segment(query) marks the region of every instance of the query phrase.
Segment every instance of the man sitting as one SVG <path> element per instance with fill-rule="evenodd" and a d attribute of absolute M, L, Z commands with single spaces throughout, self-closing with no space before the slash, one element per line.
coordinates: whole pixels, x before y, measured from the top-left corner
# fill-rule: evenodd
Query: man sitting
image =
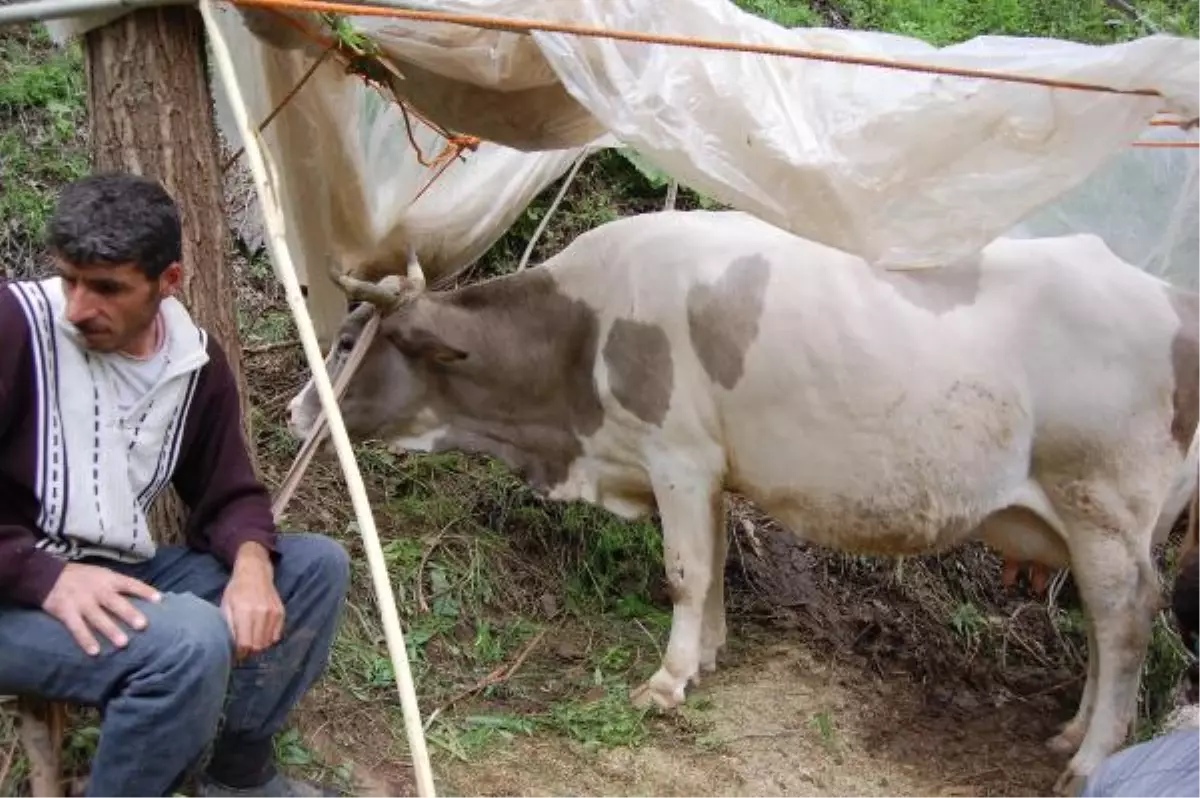
<path fill-rule="evenodd" d="M 168 795 L 212 755 L 198 783 L 205 795 L 318 795 L 312 787 L 285 779 L 274 769 L 272 737 L 325 668 L 349 582 L 348 555 L 338 543 L 324 536 L 277 534 L 266 489 L 256 478 L 247 451 L 235 379 L 222 349 L 175 298 L 183 277 L 180 215 L 174 201 L 157 182 L 124 173 L 89 176 L 66 187 L 47 229 L 58 273 L 49 279 L 0 284 L 0 691 L 102 707 L 101 738 L 92 764 L 88 795 Z M 170 482 L 190 509 L 183 546 L 155 546 L 145 511 Z"/>

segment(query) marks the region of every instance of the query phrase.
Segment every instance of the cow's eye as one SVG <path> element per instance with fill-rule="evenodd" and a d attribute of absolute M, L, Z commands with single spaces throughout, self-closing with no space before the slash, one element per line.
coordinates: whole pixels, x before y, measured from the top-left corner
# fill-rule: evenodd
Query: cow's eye
<path fill-rule="evenodd" d="M 348 354 L 353 348 L 356 340 L 351 336 L 347 334 L 344 334 L 339 337 L 338 346 L 339 351 L 344 354 Z"/>

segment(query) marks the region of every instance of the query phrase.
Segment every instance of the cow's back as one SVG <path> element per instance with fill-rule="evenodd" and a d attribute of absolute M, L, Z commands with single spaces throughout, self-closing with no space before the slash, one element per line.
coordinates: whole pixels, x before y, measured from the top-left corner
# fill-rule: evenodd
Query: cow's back
<path fill-rule="evenodd" d="M 1170 469 L 1170 458 L 1155 457 L 1169 432 L 1174 373 L 1171 346 L 1180 324 L 1163 284 L 1114 257 L 1098 240 L 1084 236 L 1032 241 L 1000 240 L 970 261 L 942 268 L 901 273 L 874 270 L 855 257 L 793 236 L 738 212 L 683 212 L 637 216 L 587 233 L 549 264 L 563 288 L 601 310 L 600 342 L 612 351 L 636 351 L 640 368 L 650 356 L 670 380 L 635 380 L 621 396 L 621 359 L 597 357 L 598 380 L 614 425 L 642 429 L 650 442 L 720 446 L 726 455 L 728 484 L 816 541 L 853 548 L 857 537 L 874 551 L 914 551 L 957 538 L 995 508 L 1017 499 L 1035 468 L 1132 446 L 1145 448 L 1150 468 Z"/>

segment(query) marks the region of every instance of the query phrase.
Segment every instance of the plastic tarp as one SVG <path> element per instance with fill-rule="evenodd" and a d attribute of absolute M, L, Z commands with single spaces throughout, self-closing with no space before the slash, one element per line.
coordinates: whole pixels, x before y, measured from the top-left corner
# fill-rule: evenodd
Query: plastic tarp
<path fill-rule="evenodd" d="M 740 10 L 729 0 L 437 0 L 438 11 L 550 20 L 604 28 L 749 43 L 1102 84 L 1120 90 L 1155 89 L 1161 97 L 1119 95 L 774 56 L 727 52 L 543 32 L 526 35 L 453 24 L 368 16 L 351 16 L 348 21 L 380 47 L 392 70 L 389 88 L 448 130 L 479 136 L 524 168 L 533 168 L 510 149 L 555 158 L 550 173 L 558 175 L 580 145 L 597 144 L 609 133 L 688 186 L 789 230 L 891 268 L 926 268 L 967 256 L 998 235 L 1031 230 L 1107 228 L 1111 216 L 1097 209 L 1121 195 L 1137 208 L 1123 220 L 1146 258 L 1158 236 L 1187 234 L 1164 218 L 1161 184 L 1141 174 L 1143 166 L 1157 171 L 1179 202 L 1189 202 L 1196 186 L 1181 184 L 1176 162 L 1192 158 L 1188 151 L 1129 150 L 1159 111 L 1190 119 L 1200 116 L 1200 41 L 1157 35 L 1103 47 L 1039 38 L 985 36 L 942 49 L 909 37 L 867 31 L 788 29 Z M 350 146 L 347 154 L 382 196 L 398 196 L 402 179 L 404 157 L 374 162 Z M 288 25 L 244 9 L 257 35 L 279 52 L 318 54 L 313 44 L 286 44 Z M 386 224 L 378 222 L 360 248 L 376 246 Z M 313 13 L 289 12 L 293 19 L 319 29 Z M 462 177 L 479 192 L 500 184 Z M 295 187 L 311 201 L 311 184 L 297 176 Z M 451 229 L 466 210 L 439 219 Z M 372 199 L 375 217 L 389 217 L 384 205 Z M 527 196 L 492 198 L 492 208 Z M 384 165 L 395 178 L 365 172 Z"/>
<path fill-rule="evenodd" d="M 398 105 L 330 58 L 325 61 L 277 114 L 263 136 L 284 211 L 287 243 L 307 288 L 307 302 L 322 344 L 327 343 L 344 311 L 344 296 L 326 275 L 330 269 L 375 279 L 404 263 L 406 247 L 412 243 L 430 280 L 446 279 L 474 262 L 501 237 L 539 192 L 568 169 L 583 148 L 525 152 L 485 141 L 444 168 L 437 159 L 450 142 L 410 114 L 407 126 Z M 279 47 L 265 44 L 244 25 L 238 14 L 223 8 L 218 18 L 228 40 L 251 119 L 265 119 L 302 78 L 321 51 L 300 47 Z M 228 141 L 240 143 L 223 91 L 216 91 L 217 119 Z"/>
<path fill-rule="evenodd" d="M 1118 256 L 1178 286 L 1194 290 L 1200 289 L 1200 153 L 1196 149 L 1127 147 L 1121 151 L 1074 188 L 1031 214 L 1007 234 L 1014 237 L 1042 237 L 1084 232 L 1099 235 Z M 1147 141 L 1185 142 L 1196 138 L 1175 128 L 1155 127 L 1141 138 Z"/>
<path fill-rule="evenodd" d="M 1200 115 L 1200 42 L 1160 34 L 1121 44 L 1094 46 L 1050 39 L 986 36 L 941 49 L 914 38 L 876 32 L 785 28 L 739 9 L 730 0 L 544 0 L 438 0 L 439 11 L 569 22 L 584 26 L 750 43 L 1097 84 L 1124 90 L 1153 89 L 1163 97 L 1119 95 L 784 57 L 703 50 L 546 32 L 523 35 L 451 24 L 356 15 L 353 25 L 377 43 L 403 78 L 392 81 L 394 90 L 443 125 L 514 147 L 536 149 L 582 144 L 605 130 L 688 186 L 801 235 L 863 256 L 882 267 L 911 268 L 934 266 L 966 256 L 1082 182 L 1140 136 L 1158 110 L 1190 119 Z"/>

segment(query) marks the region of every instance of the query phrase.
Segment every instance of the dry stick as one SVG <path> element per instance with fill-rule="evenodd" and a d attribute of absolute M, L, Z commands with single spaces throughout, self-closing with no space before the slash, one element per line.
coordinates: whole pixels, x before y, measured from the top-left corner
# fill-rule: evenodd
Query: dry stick
<path fill-rule="evenodd" d="M 11 742 L 5 755 L 2 766 L 0 766 L 0 789 L 2 789 L 6 782 L 14 761 L 19 742 L 19 737 Z"/>
<path fill-rule="evenodd" d="M 215 18 L 211 0 L 199 0 L 199 6 L 212 48 L 218 74 L 229 97 L 230 105 L 242 138 L 262 209 L 271 259 L 277 275 L 283 285 L 330 429 L 339 460 L 343 469 L 367 558 L 403 711 L 407 739 L 414 767 L 417 794 L 423 797 L 435 795 L 432 771 L 420 719 L 420 712 L 393 590 L 365 487 L 321 354 L 312 320 L 308 313 L 284 235 L 284 219 L 270 178 L 275 166 L 268 161 L 259 137 L 252 127 L 225 38 Z"/>
<path fill-rule="evenodd" d="M 488 687 L 503 683 L 511 678 L 521 666 L 529 654 L 548 632 L 550 628 L 545 628 L 534 637 L 522 650 L 509 668 L 500 666 L 481 679 L 477 683 L 455 695 L 441 705 L 431 714 L 431 718 L 442 713 L 456 703 Z"/>
<path fill-rule="evenodd" d="M 534 247 L 547 226 L 549 221 L 564 197 L 568 189 L 583 163 L 590 154 L 589 150 L 585 148 L 576 159 L 570 171 L 565 178 L 551 204 L 529 240 L 517 267 L 517 271 L 521 271 L 526 268 Z"/>
<path fill-rule="evenodd" d="M 293 87 L 281 100 L 257 128 L 258 134 L 264 132 L 274 119 L 299 91 L 327 58 L 332 50 L 332 46 L 325 49 Z M 227 172 L 243 153 L 245 149 L 243 144 L 226 162 L 222 167 L 222 172 Z"/>
<path fill-rule="evenodd" d="M 440 530 L 423 553 L 417 569 L 416 578 L 417 604 L 421 612 L 427 613 L 430 609 L 424 597 L 423 584 L 423 574 L 429 558 L 451 526 L 463 519 L 457 517 Z"/>
<path fill-rule="evenodd" d="M 66 707 L 64 703 L 30 696 L 19 696 L 17 709 L 19 717 L 18 737 L 25 751 L 30 767 L 29 780 L 33 794 L 45 796 L 62 795 L 62 742 L 66 721 Z"/>
<path fill-rule="evenodd" d="M 672 211 L 675 209 L 678 189 L 678 179 L 672 178 L 669 183 L 666 194 L 664 205 L 664 211 Z"/>
<path fill-rule="evenodd" d="M 299 485 L 306 470 L 324 437 L 327 419 L 326 413 L 322 409 L 276 494 L 272 507 L 273 518 L 278 522 Z M 350 380 L 376 335 L 380 322 L 379 314 L 374 314 L 368 322 L 346 361 L 333 388 L 335 400 L 340 400 Z"/>
<path fill-rule="evenodd" d="M 291 347 L 300 345 L 299 339 L 289 339 L 287 340 L 247 347 L 242 350 L 245 355 L 251 356 L 263 354 Z"/>

